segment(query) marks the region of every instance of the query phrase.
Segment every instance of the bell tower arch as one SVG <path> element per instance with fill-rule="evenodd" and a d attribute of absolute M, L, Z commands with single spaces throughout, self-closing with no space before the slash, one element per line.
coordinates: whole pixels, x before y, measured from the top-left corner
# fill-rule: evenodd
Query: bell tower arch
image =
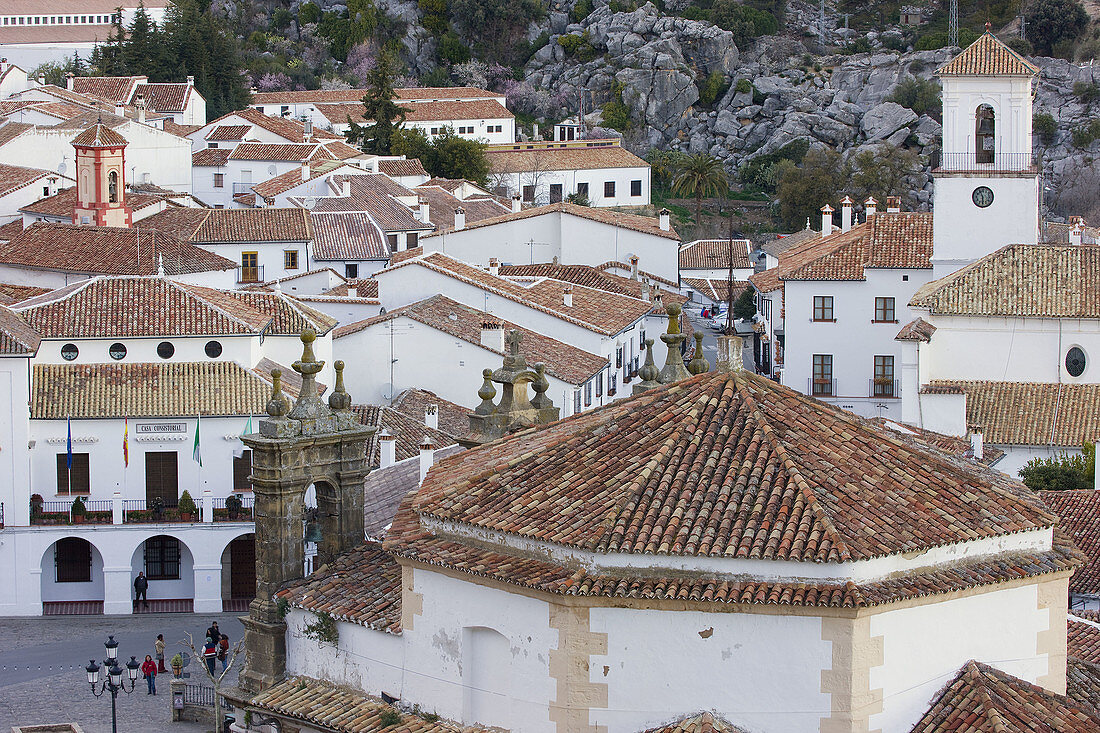
<path fill-rule="evenodd" d="M 132 212 L 126 201 L 125 188 L 125 149 L 129 143 L 123 136 L 100 122 L 84 131 L 72 141 L 76 159 L 77 201 L 73 211 L 72 224 L 129 228 L 132 222 Z"/>
<path fill-rule="evenodd" d="M 273 391 L 257 433 L 241 438 L 252 451 L 257 569 L 256 596 L 244 621 L 247 662 L 240 676 L 240 687 L 255 693 L 282 679 L 286 669 L 285 626 L 272 596 L 284 583 L 304 576 L 305 548 L 304 527 L 306 490 L 311 484 L 316 487 L 322 540 L 317 559 L 321 563 L 364 542 L 364 481 L 369 471 L 367 447 L 376 428 L 361 425 L 351 411 L 351 398 L 344 388 L 342 360 L 335 363 L 336 384 L 326 403 L 319 397 L 316 376 L 325 365 L 314 356 L 312 345 L 317 334 L 309 327 L 302 332 L 303 355 L 291 366 L 303 379 L 299 396 L 293 405 L 282 391 L 280 370 L 272 371 Z"/>

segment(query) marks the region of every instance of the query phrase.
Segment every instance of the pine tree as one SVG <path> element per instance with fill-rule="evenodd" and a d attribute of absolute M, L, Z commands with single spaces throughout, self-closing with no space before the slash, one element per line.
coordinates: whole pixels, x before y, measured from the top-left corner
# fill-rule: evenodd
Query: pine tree
<path fill-rule="evenodd" d="M 406 110 L 395 101 L 396 94 L 394 85 L 397 73 L 397 62 L 392 52 L 387 48 L 380 54 L 376 66 L 367 73 L 368 92 L 363 98 L 363 119 L 367 120 L 367 124 L 360 125 L 352 121 L 350 128 L 345 134 L 350 144 L 359 144 L 365 152 L 381 155 L 389 155 L 395 133 L 405 120 Z"/>
<path fill-rule="evenodd" d="M 93 51 L 93 59 L 99 51 L 98 60 L 93 69 L 97 75 L 108 76 L 121 76 L 126 74 L 124 55 L 123 51 L 126 38 L 126 31 L 122 24 L 122 10 L 118 7 L 112 17 L 112 30 L 103 46 L 97 46 Z"/>
<path fill-rule="evenodd" d="M 141 2 L 138 7 L 128 31 L 128 37 L 123 48 L 123 62 L 129 74 L 148 76 L 151 81 L 162 81 L 166 79 L 166 62 L 164 45 L 159 31 Z"/>
<path fill-rule="evenodd" d="M 169 61 L 167 65 L 173 78 L 177 81 L 189 75 L 195 77 L 195 86 L 207 101 L 208 116 L 212 118 L 246 107 L 249 101 L 248 87 L 241 72 L 239 48 L 236 36 L 231 33 L 225 21 L 215 16 L 208 7 L 204 8 L 195 0 L 179 0 L 168 7 L 162 35 L 163 43 Z"/>

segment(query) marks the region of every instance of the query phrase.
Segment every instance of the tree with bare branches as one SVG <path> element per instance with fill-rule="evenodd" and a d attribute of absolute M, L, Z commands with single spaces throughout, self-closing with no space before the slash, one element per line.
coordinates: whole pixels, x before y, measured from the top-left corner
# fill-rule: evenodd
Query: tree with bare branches
<path fill-rule="evenodd" d="M 243 639 L 239 641 L 227 653 L 226 664 L 219 672 L 216 660 L 213 673 L 208 666 L 201 650 L 195 647 L 192 633 L 186 633 L 186 639 L 179 642 L 180 646 L 190 650 L 193 658 L 199 660 L 199 666 L 213 687 L 214 693 L 214 707 L 215 729 L 216 733 L 222 733 L 223 719 L 221 701 L 221 690 L 223 682 L 232 669 L 239 654 L 244 651 Z M 218 640 L 212 640 L 216 645 Z"/>

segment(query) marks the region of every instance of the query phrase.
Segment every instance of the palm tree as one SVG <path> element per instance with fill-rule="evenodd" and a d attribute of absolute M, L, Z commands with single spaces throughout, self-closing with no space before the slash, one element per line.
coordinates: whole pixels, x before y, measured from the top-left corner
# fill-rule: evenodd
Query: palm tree
<path fill-rule="evenodd" d="M 675 194 L 683 196 L 694 196 L 696 203 L 695 219 L 696 227 L 700 226 L 702 199 L 709 195 L 718 195 L 728 188 L 727 176 L 721 161 L 717 158 L 703 153 L 698 153 L 684 159 L 680 164 L 673 180 L 672 190 Z"/>

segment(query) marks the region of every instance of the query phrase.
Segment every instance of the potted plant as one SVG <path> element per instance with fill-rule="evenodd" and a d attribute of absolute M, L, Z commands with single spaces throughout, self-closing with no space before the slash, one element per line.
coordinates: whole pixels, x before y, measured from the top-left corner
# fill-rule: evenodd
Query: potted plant
<path fill-rule="evenodd" d="M 44 500 L 42 495 L 36 493 L 31 495 L 30 500 L 30 513 L 32 518 L 38 518 L 41 516 L 44 504 Z"/>
<path fill-rule="evenodd" d="M 184 664 L 183 656 L 178 652 L 169 660 L 173 671 L 174 677 L 178 678 L 182 676 L 182 671 Z"/>
<path fill-rule="evenodd" d="M 163 518 L 165 507 L 165 503 L 163 497 L 154 497 L 150 503 L 150 507 L 154 520 L 159 521 Z"/>
<path fill-rule="evenodd" d="M 243 502 L 239 494 L 232 494 L 226 498 L 225 505 L 229 520 L 236 520 L 244 503 Z"/>
<path fill-rule="evenodd" d="M 82 497 L 78 496 L 73 502 L 71 508 L 71 515 L 74 523 L 83 523 L 85 516 L 87 512 L 87 508 Z"/>
<path fill-rule="evenodd" d="M 193 514 L 197 508 L 188 490 L 184 490 L 178 502 L 178 510 L 180 514 L 181 521 L 186 522 L 190 522 Z"/>

